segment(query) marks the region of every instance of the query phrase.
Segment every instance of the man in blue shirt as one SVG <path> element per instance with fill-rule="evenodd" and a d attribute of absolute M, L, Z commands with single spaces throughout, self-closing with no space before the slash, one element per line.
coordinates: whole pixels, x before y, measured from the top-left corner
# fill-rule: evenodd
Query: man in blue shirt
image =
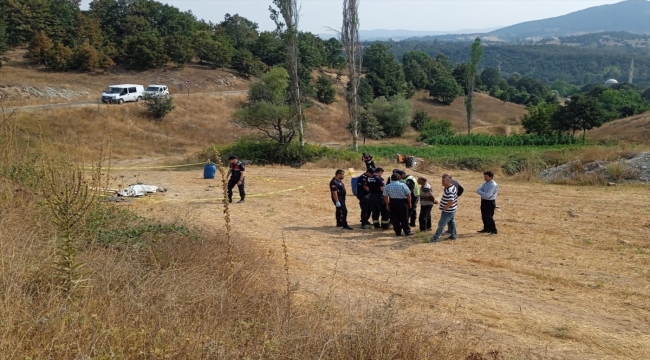
<path fill-rule="evenodd" d="M 497 234 L 497 230 L 495 222 L 493 218 L 496 207 L 496 200 L 499 189 L 498 185 L 494 180 L 494 174 L 490 171 L 486 171 L 484 174 L 484 183 L 477 189 L 477 193 L 481 196 L 481 211 L 483 226 L 484 226 L 482 230 L 478 231 L 480 233 Z"/>
<path fill-rule="evenodd" d="M 385 186 L 383 194 L 387 209 L 390 211 L 390 217 L 396 236 L 401 236 L 402 230 L 405 236 L 411 236 L 413 234 L 409 225 L 409 210 L 411 206 L 411 191 L 405 183 L 400 182 L 400 174 L 393 174 L 391 177 L 391 183 Z"/>

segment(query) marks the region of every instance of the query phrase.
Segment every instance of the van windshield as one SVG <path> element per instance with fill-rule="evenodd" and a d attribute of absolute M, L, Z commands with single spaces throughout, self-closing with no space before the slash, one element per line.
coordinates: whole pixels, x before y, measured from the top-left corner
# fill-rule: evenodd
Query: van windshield
<path fill-rule="evenodd" d="M 122 92 L 124 90 L 121 88 L 115 88 L 109 87 L 104 91 L 105 93 L 118 94 Z"/>
<path fill-rule="evenodd" d="M 145 91 L 155 92 L 159 90 L 159 87 L 154 87 L 150 86 L 148 87 L 147 87 Z"/>

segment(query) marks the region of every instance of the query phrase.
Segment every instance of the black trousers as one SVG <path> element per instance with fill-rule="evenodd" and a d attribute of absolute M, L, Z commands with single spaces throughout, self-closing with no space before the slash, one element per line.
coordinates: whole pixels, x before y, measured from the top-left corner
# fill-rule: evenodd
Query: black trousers
<path fill-rule="evenodd" d="M 341 205 L 340 207 L 336 207 L 335 216 L 337 226 L 344 226 L 344 227 L 348 226 L 347 219 L 348 211 L 347 209 L 345 200 L 346 200 L 345 196 L 339 196 L 339 201 Z M 334 205 L 335 204 L 337 203 L 333 201 Z"/>
<path fill-rule="evenodd" d="M 366 161 L 366 168 L 368 169 L 373 168 L 374 170 L 375 166 L 375 165 L 374 161 L 372 161 L 368 163 Z"/>
<path fill-rule="evenodd" d="M 414 226 L 416 225 L 417 213 L 417 206 L 419 202 L 419 197 L 414 195 L 415 194 L 411 194 L 411 207 L 409 210 L 409 222 L 410 226 Z M 417 183 L 416 186 L 418 186 Z"/>
<path fill-rule="evenodd" d="M 411 229 L 409 225 L 409 216 L 408 199 L 390 199 L 390 218 L 396 235 L 400 236 L 403 230 L 405 235 L 410 233 Z"/>
<path fill-rule="evenodd" d="M 233 193 L 233 188 L 237 185 L 241 201 L 245 199 L 245 179 L 240 186 L 236 184 L 238 183 L 238 179 L 233 181 L 233 179 L 230 179 L 228 183 L 228 197 L 229 201 L 232 201 Z"/>
<path fill-rule="evenodd" d="M 431 210 L 432 212 L 433 205 L 422 205 L 420 209 L 419 223 L 419 227 L 421 231 L 428 231 L 432 229 L 431 214 Z"/>
<path fill-rule="evenodd" d="M 388 229 L 390 224 L 389 219 L 389 213 L 386 207 L 383 196 L 382 194 L 370 194 L 368 198 L 369 203 L 371 210 L 371 214 L 372 220 L 374 227 L 379 228 L 380 224 L 379 220 L 381 215 L 381 228 Z"/>
<path fill-rule="evenodd" d="M 361 212 L 360 218 L 362 226 L 363 225 L 368 225 L 370 224 L 369 220 L 371 216 L 371 209 L 368 195 L 358 198 Z"/>
<path fill-rule="evenodd" d="M 497 232 L 496 225 L 494 219 L 493 219 L 496 207 L 496 200 L 487 200 L 481 199 L 481 212 L 484 229 L 490 232 Z"/>

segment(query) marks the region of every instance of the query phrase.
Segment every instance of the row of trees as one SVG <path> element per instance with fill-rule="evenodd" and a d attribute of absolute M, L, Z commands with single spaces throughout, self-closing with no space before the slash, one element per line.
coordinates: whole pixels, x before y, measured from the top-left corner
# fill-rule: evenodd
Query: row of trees
<path fill-rule="evenodd" d="M 70 0 L 0 0 L 0 55 L 10 49 L 29 44 L 28 57 L 45 66 L 59 70 L 77 69 L 89 71 L 110 67 L 116 64 L 139 70 L 159 67 L 172 61 L 180 68 L 194 59 L 207 66 L 214 68 L 230 66 L 246 75 L 259 75 L 271 67 L 285 63 L 285 50 L 284 31 L 260 32 L 256 23 L 238 15 L 226 14 L 223 21 L 217 24 L 197 19 L 191 12 L 183 12 L 174 7 L 151 0 L 92 0 L 87 11 L 82 11 Z M 323 40 L 311 33 L 297 32 L 297 43 L 301 50 L 300 69 L 301 79 L 306 80 L 313 69 L 321 65 L 339 69 L 344 66 L 345 60 L 342 55 L 342 45 L 337 39 Z M 278 24 L 284 27 L 286 22 L 275 14 Z"/>

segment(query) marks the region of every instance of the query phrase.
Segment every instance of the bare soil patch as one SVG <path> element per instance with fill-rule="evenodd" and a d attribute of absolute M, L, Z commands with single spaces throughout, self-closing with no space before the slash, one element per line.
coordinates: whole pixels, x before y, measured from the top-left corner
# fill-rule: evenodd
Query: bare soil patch
<path fill-rule="evenodd" d="M 280 261 L 282 239 L 289 247 L 291 280 L 297 297 L 307 297 L 332 293 L 344 304 L 361 297 L 380 302 L 389 297 L 397 297 L 401 306 L 407 311 L 442 322 L 469 321 L 477 324 L 506 351 L 516 348 L 529 349 L 541 358 L 582 359 L 646 359 L 650 357 L 650 247 L 650 192 L 643 186 L 597 187 L 563 186 L 497 179 L 503 189 L 497 202 L 502 210 L 496 214 L 499 236 L 486 236 L 475 232 L 481 228 L 478 197 L 471 191 L 481 183 L 480 173 L 460 172 L 453 174 L 469 191 L 461 198 L 457 218 L 460 231 L 459 241 L 424 244 L 430 233 L 397 238 L 390 232 L 357 229 L 346 232 L 335 227 L 334 210 L 328 195 L 327 183 L 335 169 L 317 170 L 249 166 L 246 203 L 231 205 L 235 233 L 256 241 L 256 246 L 266 249 Z M 202 226 L 223 227 L 220 183 L 214 180 L 204 180 L 200 169 L 185 171 L 114 170 L 115 186 L 130 179 L 165 187 L 169 192 L 126 204 L 141 213 L 183 217 Z M 353 198 L 348 198 L 349 222 L 356 224 L 360 212 Z M 438 174 L 427 174 L 439 195 Z"/>

